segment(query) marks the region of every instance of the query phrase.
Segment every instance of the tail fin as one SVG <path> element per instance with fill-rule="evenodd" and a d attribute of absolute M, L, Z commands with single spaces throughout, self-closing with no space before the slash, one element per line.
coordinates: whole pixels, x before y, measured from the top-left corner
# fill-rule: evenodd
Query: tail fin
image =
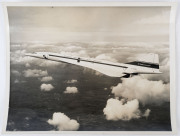
<path fill-rule="evenodd" d="M 147 67 L 155 69 L 159 69 L 159 58 L 158 54 L 150 53 L 148 54 L 139 56 L 137 61 L 131 62 L 126 64 L 138 65 L 137 66 Z"/>
<path fill-rule="evenodd" d="M 149 63 L 158 64 L 159 66 L 159 58 L 158 54 L 150 53 L 146 55 L 142 55 L 139 59 L 138 57 L 138 61 L 143 62 Z"/>

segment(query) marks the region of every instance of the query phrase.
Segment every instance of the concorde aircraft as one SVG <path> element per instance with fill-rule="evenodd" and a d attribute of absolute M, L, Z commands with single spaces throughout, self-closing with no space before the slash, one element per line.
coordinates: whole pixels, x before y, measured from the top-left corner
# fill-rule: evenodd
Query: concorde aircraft
<path fill-rule="evenodd" d="M 163 73 L 159 71 L 159 59 L 158 54 L 150 53 L 139 59 L 139 60 L 127 63 L 115 63 L 107 61 L 99 60 L 89 58 L 78 57 L 68 56 L 56 53 L 48 52 L 37 52 L 35 53 L 27 53 L 26 56 L 29 56 L 37 58 L 44 59 L 52 61 L 64 62 L 65 63 L 72 64 L 76 65 L 81 66 L 92 69 L 111 77 L 122 77 L 127 78 L 135 75 L 142 74 L 158 74 Z"/>

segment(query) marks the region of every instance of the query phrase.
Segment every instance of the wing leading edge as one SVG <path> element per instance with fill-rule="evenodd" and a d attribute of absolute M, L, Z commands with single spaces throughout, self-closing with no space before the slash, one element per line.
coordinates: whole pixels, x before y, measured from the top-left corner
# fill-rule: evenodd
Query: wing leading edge
<path fill-rule="evenodd" d="M 26 56 L 36 57 L 37 58 L 46 59 L 48 60 L 62 62 L 76 65 L 92 69 L 97 71 L 108 76 L 115 77 L 121 77 L 125 75 L 127 74 L 123 74 L 124 70 L 128 67 L 118 64 L 120 63 L 114 63 L 106 61 L 99 61 L 91 59 L 88 59 L 77 57 L 66 56 L 64 55 L 53 53 L 46 53 L 38 52 L 40 53 L 26 54 Z"/>

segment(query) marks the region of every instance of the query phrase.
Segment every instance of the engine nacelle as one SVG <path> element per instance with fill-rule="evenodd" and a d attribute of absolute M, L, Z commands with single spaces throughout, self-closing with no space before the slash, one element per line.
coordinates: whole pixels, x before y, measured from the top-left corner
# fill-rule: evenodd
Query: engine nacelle
<path fill-rule="evenodd" d="M 122 77 L 124 78 L 128 78 L 138 75 L 138 73 L 134 73 L 130 74 L 126 74 L 125 76 Z"/>

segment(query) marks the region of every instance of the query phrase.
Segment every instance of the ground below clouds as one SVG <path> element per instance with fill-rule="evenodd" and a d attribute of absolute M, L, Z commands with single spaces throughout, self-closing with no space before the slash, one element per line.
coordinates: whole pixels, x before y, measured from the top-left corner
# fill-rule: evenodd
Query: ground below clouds
<path fill-rule="evenodd" d="M 14 84 L 16 76 L 11 75 L 11 82 L 10 86 L 11 90 L 10 95 L 9 114 L 8 121 L 7 130 L 11 131 L 15 130 L 26 131 L 45 131 L 54 130 L 53 126 L 47 123 L 48 119 L 51 119 L 54 112 L 60 112 L 64 113 L 71 119 L 75 119 L 80 124 L 79 131 L 157 131 L 155 130 L 164 131 L 171 131 L 170 116 L 170 103 L 166 102 L 159 106 L 157 105 L 148 105 L 144 106 L 140 104 L 139 110 L 144 111 L 148 108 L 151 112 L 148 118 L 133 119 L 129 121 L 124 121 L 120 120 L 116 121 L 107 120 L 102 110 L 106 107 L 107 100 L 114 97 L 111 91 L 110 87 L 116 85 L 122 81 L 118 78 L 112 78 L 105 76 L 97 76 L 91 73 L 84 73 L 82 68 L 74 66 L 66 65 L 64 69 L 60 66 L 49 67 L 41 70 L 47 70 L 49 75 L 53 77 L 54 80 L 49 82 L 54 88 L 52 91 L 46 92 L 40 90 L 40 86 L 42 82 L 36 78 L 32 77 L 26 78 L 22 76 L 17 79 L 21 82 Z M 74 86 L 78 88 L 78 93 L 74 94 L 69 94 L 63 93 L 67 86 Z M 11 69 L 17 69 L 20 71 L 26 70 L 25 66 L 19 65 L 11 65 Z M 75 79 L 79 82 L 72 84 L 65 83 L 64 81 L 70 80 Z M 38 69 L 39 66 L 34 65 L 31 69 Z M 104 90 L 105 87 L 108 90 Z"/>

